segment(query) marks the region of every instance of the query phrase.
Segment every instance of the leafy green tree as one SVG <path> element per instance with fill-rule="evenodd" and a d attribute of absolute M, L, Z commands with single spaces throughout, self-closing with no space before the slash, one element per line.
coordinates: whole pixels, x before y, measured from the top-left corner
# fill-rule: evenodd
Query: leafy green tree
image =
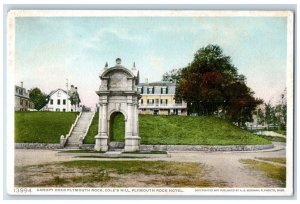
<path fill-rule="evenodd" d="M 216 115 L 223 116 L 242 125 L 247 121 L 252 121 L 252 113 L 258 104 L 262 103 L 261 100 L 254 98 L 254 94 L 246 84 L 246 77 L 238 74 L 237 69 L 231 62 L 231 57 L 224 55 L 222 49 L 217 45 L 208 45 L 208 46 L 201 48 L 195 53 L 193 61 L 186 67 L 181 70 L 180 76 L 180 80 L 176 89 L 176 94 L 175 98 L 178 100 L 183 100 L 187 102 L 188 109 L 188 113 L 196 113 L 202 115 Z"/>
<path fill-rule="evenodd" d="M 162 81 L 168 81 L 179 82 L 181 78 L 181 73 L 182 69 L 178 68 L 180 69 L 173 69 L 170 71 L 165 73 L 162 78 Z"/>
<path fill-rule="evenodd" d="M 48 99 L 46 94 L 42 92 L 39 88 L 35 87 L 37 88 L 33 88 L 29 91 L 29 95 L 30 101 L 32 101 L 34 104 L 35 109 L 39 110 L 45 106 L 48 102 Z"/>
<path fill-rule="evenodd" d="M 246 86 L 247 85 L 243 82 L 238 81 L 229 85 L 225 90 L 224 93 L 225 98 L 226 98 L 224 102 L 223 109 L 225 112 L 225 116 L 231 120 L 238 123 L 240 127 L 241 126 L 245 125 L 246 122 L 252 122 L 252 116 L 254 111 L 258 105 L 263 103 L 263 100 L 254 98 L 254 92 L 252 92 L 250 88 Z"/>
<path fill-rule="evenodd" d="M 280 126 L 278 127 L 282 130 L 285 130 L 286 128 L 287 107 L 286 94 L 286 89 L 281 96 L 281 98 L 277 105 L 272 105 L 269 101 L 266 105 L 265 103 L 265 120 L 268 126 L 269 125 L 273 125 Z"/>
<path fill-rule="evenodd" d="M 279 106 L 280 116 L 281 114 L 280 127 L 283 131 L 284 130 L 286 129 L 287 113 L 287 103 L 286 88 L 281 96 L 281 104 Z"/>

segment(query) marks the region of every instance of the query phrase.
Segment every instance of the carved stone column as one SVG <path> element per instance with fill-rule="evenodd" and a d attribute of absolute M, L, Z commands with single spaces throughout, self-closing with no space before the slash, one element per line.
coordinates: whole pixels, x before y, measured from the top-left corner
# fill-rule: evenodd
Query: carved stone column
<path fill-rule="evenodd" d="M 108 142 L 107 123 L 107 103 L 104 103 L 100 104 L 100 114 L 99 119 L 100 135 L 95 136 L 95 148 L 93 148 L 97 151 L 107 151 L 108 149 Z"/>
<path fill-rule="evenodd" d="M 138 124 L 137 123 L 136 117 L 137 107 L 135 104 L 129 103 L 128 104 L 128 121 L 130 121 L 130 124 L 127 126 L 130 126 L 131 129 L 129 130 L 132 132 L 128 132 L 126 133 L 125 142 L 125 152 L 130 152 L 139 151 L 140 139 L 140 138 L 137 133 Z"/>

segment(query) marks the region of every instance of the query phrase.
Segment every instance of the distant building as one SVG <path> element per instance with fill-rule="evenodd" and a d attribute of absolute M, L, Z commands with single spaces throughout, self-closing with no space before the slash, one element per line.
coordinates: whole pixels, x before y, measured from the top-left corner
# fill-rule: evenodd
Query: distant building
<path fill-rule="evenodd" d="M 167 81 L 162 81 L 150 83 L 149 84 L 147 79 L 145 83 L 139 83 L 137 88 L 140 95 L 141 93 L 141 98 L 139 101 L 139 113 L 144 114 L 148 114 L 169 115 L 187 115 L 187 104 L 181 101 L 175 101 L 175 95 L 176 83 L 171 82 Z"/>
<path fill-rule="evenodd" d="M 52 90 L 48 96 L 49 100 L 45 107 L 43 107 L 43 111 L 65 112 L 70 112 L 81 111 L 81 108 L 78 103 L 78 105 L 71 105 L 71 103 L 70 98 L 72 94 L 77 93 L 77 87 L 74 87 L 72 84 L 71 89 L 71 90 L 67 92 L 67 91 L 64 90 L 59 88 L 53 91 Z"/>
<path fill-rule="evenodd" d="M 34 109 L 34 104 L 30 101 L 29 97 L 29 93 L 27 92 L 25 88 L 23 88 L 23 82 L 21 82 L 21 86 L 15 86 L 15 111 L 27 111 L 31 109 Z"/>

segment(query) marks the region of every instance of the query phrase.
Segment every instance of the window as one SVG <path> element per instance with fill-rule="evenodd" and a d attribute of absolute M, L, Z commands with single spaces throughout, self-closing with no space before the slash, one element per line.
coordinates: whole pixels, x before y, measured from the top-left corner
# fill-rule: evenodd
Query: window
<path fill-rule="evenodd" d="M 142 87 L 138 87 L 138 89 L 137 89 L 139 94 L 143 94 L 143 88 Z"/>
<path fill-rule="evenodd" d="M 26 99 L 25 101 L 25 106 L 29 105 L 28 104 L 28 101 Z"/>
<path fill-rule="evenodd" d="M 161 90 L 161 94 L 167 94 L 167 88 L 166 87 L 162 87 Z"/>
<path fill-rule="evenodd" d="M 167 104 L 168 102 L 168 100 L 167 99 L 163 99 L 162 98 L 161 103 L 163 103 Z"/>
<path fill-rule="evenodd" d="M 57 107 L 56 112 L 60 112 L 60 109 L 58 108 Z"/>
<path fill-rule="evenodd" d="M 57 100 L 57 105 L 60 105 L 60 99 Z"/>
<path fill-rule="evenodd" d="M 24 100 L 20 99 L 20 105 L 23 105 L 23 101 Z"/>
<path fill-rule="evenodd" d="M 65 110 L 67 109 L 63 109 L 63 112 L 67 111 Z"/>
<path fill-rule="evenodd" d="M 73 109 L 71 109 L 71 112 L 73 112 Z"/>
<path fill-rule="evenodd" d="M 140 103 L 143 104 L 143 99 L 142 100 L 141 98 Z"/>
<path fill-rule="evenodd" d="M 61 95 L 60 91 L 58 91 L 57 94 L 58 97 L 62 96 Z"/>
<path fill-rule="evenodd" d="M 161 99 L 161 105 L 167 105 L 168 101 L 167 99 Z"/>
<path fill-rule="evenodd" d="M 153 87 L 149 87 L 151 88 L 148 88 L 148 94 L 153 94 Z"/>
<path fill-rule="evenodd" d="M 66 105 L 66 99 L 63 99 L 63 105 Z"/>
<path fill-rule="evenodd" d="M 50 102 L 51 105 L 53 105 L 53 99 L 51 99 Z"/>
<path fill-rule="evenodd" d="M 147 102 L 147 104 L 152 105 L 154 104 L 154 99 L 148 99 Z"/>
<path fill-rule="evenodd" d="M 155 103 L 158 107 L 159 103 L 159 99 L 155 99 Z"/>

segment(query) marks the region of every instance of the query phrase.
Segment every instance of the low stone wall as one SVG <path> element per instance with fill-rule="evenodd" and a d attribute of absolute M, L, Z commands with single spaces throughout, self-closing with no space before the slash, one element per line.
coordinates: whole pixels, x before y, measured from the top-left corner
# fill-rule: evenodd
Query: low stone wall
<path fill-rule="evenodd" d="M 254 151 L 259 150 L 270 149 L 274 147 L 272 143 L 267 145 L 226 145 L 228 146 L 216 145 L 212 146 L 208 145 L 140 145 L 140 151 Z M 16 143 L 15 146 L 16 149 L 61 149 L 61 148 L 60 144 L 35 143 Z M 95 144 L 83 144 L 81 148 L 82 149 L 94 149 Z M 116 143 L 115 146 L 121 149 L 122 145 L 122 144 Z"/>
<path fill-rule="evenodd" d="M 40 143 L 15 143 L 15 149 L 61 149 L 61 148 L 60 144 L 56 144 Z"/>
<path fill-rule="evenodd" d="M 274 146 L 273 144 L 270 144 L 266 145 L 227 145 L 229 146 L 217 145 L 212 146 L 210 145 L 141 145 L 140 148 L 141 151 L 251 151 L 267 149 L 273 148 Z"/>
<path fill-rule="evenodd" d="M 259 150 L 270 149 L 274 147 L 274 145 L 273 144 L 270 144 L 266 145 L 226 145 L 228 146 L 218 145 L 213 146 L 207 145 L 140 145 L 140 151 L 254 151 Z M 94 144 L 83 144 L 82 149 L 92 149 L 94 148 Z M 119 144 L 115 146 L 121 147 L 119 146 Z"/>

